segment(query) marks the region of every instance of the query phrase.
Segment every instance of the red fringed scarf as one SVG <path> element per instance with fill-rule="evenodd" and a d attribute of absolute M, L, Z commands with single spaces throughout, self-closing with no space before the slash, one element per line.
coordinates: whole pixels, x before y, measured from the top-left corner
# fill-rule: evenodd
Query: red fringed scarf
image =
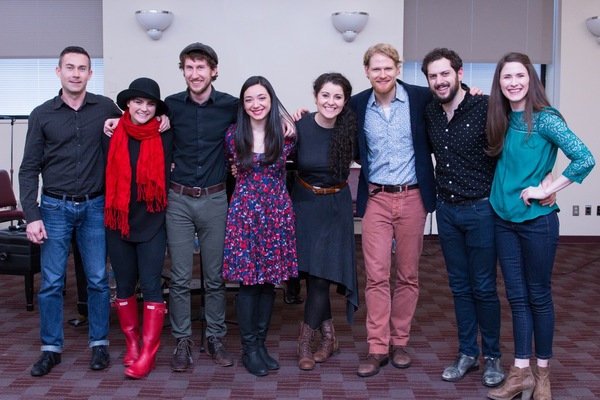
<path fill-rule="evenodd" d="M 128 137 L 141 141 L 139 157 L 136 168 L 137 200 L 146 202 L 147 212 L 158 212 L 164 210 L 167 204 L 165 181 L 165 164 L 163 148 L 159 130 L 159 123 L 154 117 L 144 125 L 136 125 L 131 122 L 129 110 L 126 110 L 113 134 L 110 145 L 106 170 L 105 226 L 113 230 L 120 230 L 123 237 L 129 237 L 129 206 L 131 195 L 131 179 L 132 175 L 128 145 Z"/>

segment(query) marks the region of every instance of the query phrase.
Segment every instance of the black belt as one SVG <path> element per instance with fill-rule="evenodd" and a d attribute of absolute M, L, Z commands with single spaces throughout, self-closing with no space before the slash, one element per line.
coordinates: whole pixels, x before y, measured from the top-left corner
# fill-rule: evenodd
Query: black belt
<path fill-rule="evenodd" d="M 226 189 L 225 183 L 221 183 L 216 185 L 204 188 L 198 187 L 187 187 L 171 181 L 170 184 L 170 188 L 174 191 L 179 194 L 197 198 L 213 194 L 222 191 Z"/>
<path fill-rule="evenodd" d="M 482 197 L 484 198 L 469 199 L 451 200 L 453 199 L 448 200 L 444 199 L 443 201 L 449 204 L 456 206 L 468 206 L 477 204 L 483 202 L 487 202 L 489 201 L 489 197 Z"/>
<path fill-rule="evenodd" d="M 74 202 L 83 202 L 94 199 L 104 194 L 103 192 L 95 192 L 90 194 L 84 195 L 63 195 L 50 192 L 46 190 L 42 190 L 44 195 L 55 199 L 64 200 Z"/>
<path fill-rule="evenodd" d="M 398 193 L 419 188 L 418 183 L 409 185 L 405 184 L 406 185 L 383 185 L 370 182 L 370 184 L 378 187 L 369 191 L 369 195 L 372 196 L 380 192 L 393 193 Z"/>

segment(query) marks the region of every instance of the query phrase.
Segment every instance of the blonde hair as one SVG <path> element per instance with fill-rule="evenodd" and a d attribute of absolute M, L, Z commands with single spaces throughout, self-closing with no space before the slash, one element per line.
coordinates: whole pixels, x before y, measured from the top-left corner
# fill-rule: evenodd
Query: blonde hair
<path fill-rule="evenodd" d="M 370 47 L 365 53 L 363 59 L 363 65 L 368 68 L 370 60 L 375 54 L 381 54 L 390 58 L 394 61 L 395 65 L 400 66 L 403 61 L 401 60 L 398 52 L 396 48 L 389 44 L 384 43 L 380 43 Z"/>

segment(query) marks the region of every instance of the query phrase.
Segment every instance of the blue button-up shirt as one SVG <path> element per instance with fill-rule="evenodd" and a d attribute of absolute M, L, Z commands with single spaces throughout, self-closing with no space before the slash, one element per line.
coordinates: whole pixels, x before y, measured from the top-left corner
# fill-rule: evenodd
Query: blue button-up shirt
<path fill-rule="evenodd" d="M 373 92 L 367 104 L 364 129 L 365 129 L 370 169 L 369 182 L 392 185 L 399 184 L 412 184 L 417 183 L 415 167 L 415 159 L 411 127 L 409 101 L 407 92 L 400 84 L 396 82 L 396 96 L 391 103 L 389 111 L 385 110 L 381 105 L 377 103 Z"/>

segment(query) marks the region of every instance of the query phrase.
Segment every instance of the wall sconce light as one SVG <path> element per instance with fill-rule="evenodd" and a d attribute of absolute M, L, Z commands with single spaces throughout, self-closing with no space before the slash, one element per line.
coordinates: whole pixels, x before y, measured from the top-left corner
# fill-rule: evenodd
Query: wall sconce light
<path fill-rule="evenodd" d="M 364 28 L 368 20 L 369 14 L 365 12 L 336 12 L 332 14 L 332 21 L 334 26 L 342 35 L 345 41 L 350 42 L 354 40 L 359 32 Z"/>
<path fill-rule="evenodd" d="M 586 25 L 589 32 L 595 36 L 598 43 L 600 44 L 600 18 L 599 16 L 595 16 L 586 19 Z"/>
<path fill-rule="evenodd" d="M 160 39 L 164 30 L 169 27 L 173 19 L 173 13 L 169 11 L 157 10 L 141 10 L 135 12 L 138 23 L 146 29 L 148 35 L 154 40 Z"/>

